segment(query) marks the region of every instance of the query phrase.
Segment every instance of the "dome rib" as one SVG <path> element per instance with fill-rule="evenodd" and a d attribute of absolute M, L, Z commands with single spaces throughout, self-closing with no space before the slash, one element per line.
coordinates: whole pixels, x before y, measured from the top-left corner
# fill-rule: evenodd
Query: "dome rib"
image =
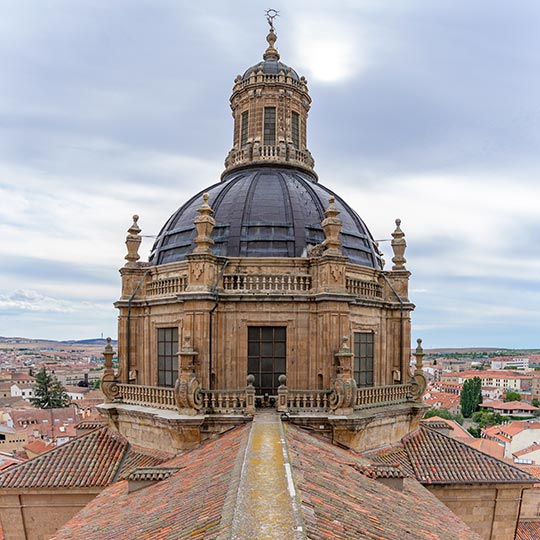
<path fill-rule="evenodd" d="M 151 263 L 159 265 L 183 260 L 194 249 L 195 228 L 193 223 L 204 192 L 208 192 L 216 223 L 212 236 L 214 242 L 213 251 L 217 256 L 238 257 L 305 257 L 309 247 L 323 242 L 325 237 L 321 225 L 329 196 L 335 196 L 343 225 L 341 236 L 343 254 L 347 256 L 351 262 L 374 268 L 381 268 L 380 255 L 369 231 L 361 219 L 343 199 L 321 184 L 314 182 L 312 176 L 305 171 L 283 167 L 259 166 L 232 172 L 225 176 L 222 182 L 214 184 L 188 200 L 166 223 L 155 242 L 150 258 Z"/>

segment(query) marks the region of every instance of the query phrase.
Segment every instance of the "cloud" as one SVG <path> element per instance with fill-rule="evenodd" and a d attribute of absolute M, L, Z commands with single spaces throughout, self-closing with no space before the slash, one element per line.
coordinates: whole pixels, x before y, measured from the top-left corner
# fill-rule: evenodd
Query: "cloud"
<path fill-rule="evenodd" d="M 7 294 L 0 294 L 0 311 L 23 311 L 40 312 L 63 313 L 73 313 L 77 312 L 84 313 L 97 308 L 101 310 L 102 306 L 87 301 L 79 302 L 68 301 L 45 296 L 34 290 L 19 289 Z"/>

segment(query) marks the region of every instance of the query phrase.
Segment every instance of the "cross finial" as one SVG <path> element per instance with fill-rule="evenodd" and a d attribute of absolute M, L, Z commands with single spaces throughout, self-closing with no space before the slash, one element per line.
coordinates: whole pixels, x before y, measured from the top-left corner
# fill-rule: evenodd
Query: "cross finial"
<path fill-rule="evenodd" d="M 270 32 L 275 33 L 274 25 L 273 24 L 274 20 L 278 15 L 279 17 L 279 13 L 277 10 L 273 9 L 269 9 L 265 11 L 267 21 L 270 27 Z"/>
<path fill-rule="evenodd" d="M 267 21 L 270 27 L 270 30 L 266 38 L 268 45 L 266 50 L 263 55 L 263 59 L 266 61 L 269 60 L 273 60 L 277 61 L 280 57 L 278 52 L 275 47 L 275 43 L 277 39 L 273 23 L 274 19 L 278 16 L 278 12 L 274 9 L 270 9 L 265 12 L 266 14 Z"/>

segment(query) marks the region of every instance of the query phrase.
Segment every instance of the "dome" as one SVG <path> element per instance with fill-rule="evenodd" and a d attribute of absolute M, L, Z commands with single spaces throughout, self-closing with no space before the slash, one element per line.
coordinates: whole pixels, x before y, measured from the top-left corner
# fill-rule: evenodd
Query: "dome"
<path fill-rule="evenodd" d="M 256 65 L 252 66 L 245 71 L 242 77 L 242 80 L 246 80 L 250 77 L 252 73 L 256 73 L 261 69 L 263 74 L 269 74 L 278 75 L 282 70 L 286 76 L 288 75 L 298 82 L 301 79 L 296 71 L 282 62 L 281 62 L 276 59 L 269 59 L 260 62 Z"/>
<path fill-rule="evenodd" d="M 157 237 L 150 256 L 150 262 L 159 265 L 183 260 L 195 248 L 194 239 L 196 235 L 194 222 L 204 192 L 209 193 L 209 203 L 213 209 L 216 223 L 212 235 L 214 243 L 212 250 L 215 255 L 231 257 L 307 257 L 309 248 L 323 242 L 325 238 L 321 225 L 330 195 L 334 197 L 343 227 L 340 236 L 342 253 L 353 263 L 380 269 L 381 260 L 373 238 L 362 220 L 346 202 L 327 188 L 315 182 L 315 178 L 306 172 L 291 168 L 260 166 L 232 172 L 224 177 L 222 181 L 202 191 L 190 199 L 171 216 Z"/>

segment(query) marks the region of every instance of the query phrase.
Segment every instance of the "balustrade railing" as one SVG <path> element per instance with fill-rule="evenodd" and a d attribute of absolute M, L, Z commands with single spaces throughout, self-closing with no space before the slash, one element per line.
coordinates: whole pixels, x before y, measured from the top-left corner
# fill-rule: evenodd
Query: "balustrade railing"
<path fill-rule="evenodd" d="M 379 299 L 383 297 L 383 291 L 381 285 L 375 282 L 362 280 L 355 278 L 350 277 L 346 277 L 346 284 L 347 292 L 356 296 L 371 298 L 375 298 Z"/>
<path fill-rule="evenodd" d="M 413 385 L 409 383 L 408 384 L 392 385 L 373 387 L 362 387 L 357 389 L 355 409 L 375 407 L 390 404 L 396 404 L 411 401 L 413 397 Z"/>
<path fill-rule="evenodd" d="M 159 278 L 149 282 L 147 285 L 147 295 L 152 296 L 173 295 L 185 292 L 188 283 L 188 279 L 187 275 Z"/>
<path fill-rule="evenodd" d="M 119 391 L 116 400 L 126 404 L 145 406 L 163 409 L 176 410 L 177 407 L 173 388 L 148 386 L 116 383 Z"/>
<path fill-rule="evenodd" d="M 131 405 L 151 407 L 170 410 L 177 410 L 177 405 L 173 388 L 116 383 L 118 391 L 114 401 Z M 355 410 L 403 403 L 413 401 L 413 384 L 390 385 L 375 387 L 361 387 L 356 390 Z M 218 414 L 241 414 L 245 411 L 247 404 L 247 396 L 246 389 L 226 390 L 210 390 L 202 389 L 202 410 Z M 317 390 L 296 390 L 283 387 L 286 393 L 286 408 L 291 412 L 329 412 L 331 408 L 330 403 L 331 390 L 327 389 Z"/>
<path fill-rule="evenodd" d="M 329 400 L 330 390 L 287 390 L 287 408 L 291 411 L 301 411 L 324 412 L 329 411 Z"/>
<path fill-rule="evenodd" d="M 262 291 L 268 292 L 268 291 L 291 292 L 306 292 L 310 290 L 312 281 L 310 275 L 298 274 L 300 275 L 280 274 L 230 274 L 223 276 L 223 287 L 225 291 L 253 292 Z"/>
<path fill-rule="evenodd" d="M 246 392 L 244 388 L 239 390 L 202 390 L 203 408 L 212 412 L 221 414 L 242 413 L 246 407 Z"/>

